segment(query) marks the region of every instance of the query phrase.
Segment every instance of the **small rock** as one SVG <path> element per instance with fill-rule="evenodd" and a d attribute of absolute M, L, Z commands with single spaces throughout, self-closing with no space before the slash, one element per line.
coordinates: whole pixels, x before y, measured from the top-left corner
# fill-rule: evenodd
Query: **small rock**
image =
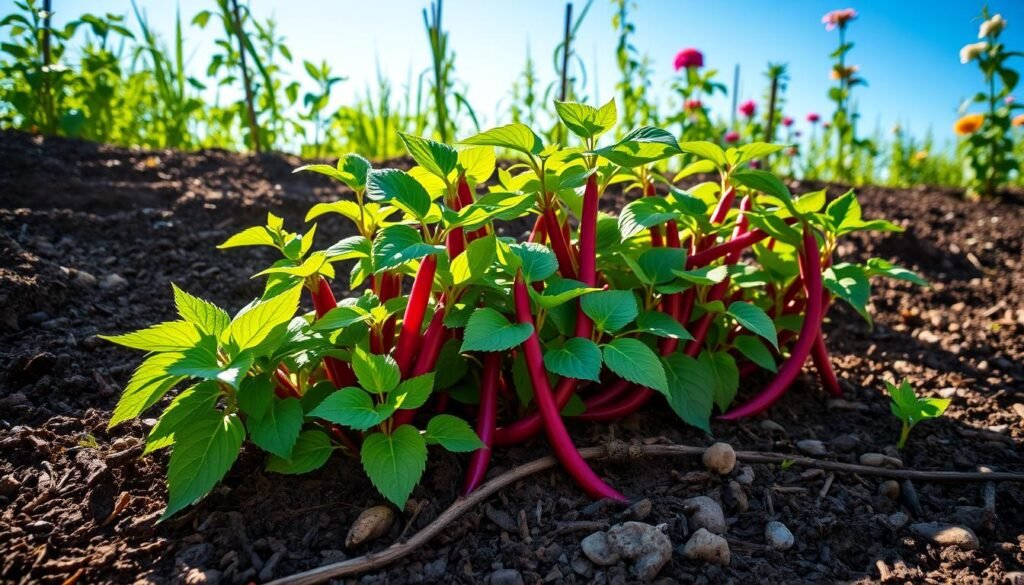
<path fill-rule="evenodd" d="M 512 533 L 516 533 L 518 530 L 518 525 L 508 513 L 503 510 L 498 509 L 488 505 L 485 508 L 485 515 L 503 530 Z"/>
<path fill-rule="evenodd" d="M 909 517 L 906 513 L 902 512 L 896 512 L 888 516 L 887 520 L 889 524 L 894 530 L 898 530 L 904 527 L 909 521 Z"/>
<path fill-rule="evenodd" d="M 395 517 L 394 512 L 389 506 L 379 505 L 365 510 L 359 515 L 350 528 L 346 537 L 345 546 L 350 549 L 370 542 L 388 533 Z"/>
<path fill-rule="evenodd" d="M 815 456 L 824 456 L 829 452 L 823 442 L 819 440 L 810 439 L 806 439 L 797 442 L 796 445 L 797 449 L 808 455 Z"/>
<path fill-rule="evenodd" d="M 652 580 L 667 562 L 671 559 L 672 551 L 672 545 L 668 536 L 657 527 L 652 525 L 639 522 L 625 522 L 612 527 L 607 534 L 607 539 L 612 550 L 625 558 L 633 560 L 632 571 L 639 579 L 646 581 Z"/>
<path fill-rule="evenodd" d="M 838 453 L 849 453 L 855 450 L 860 442 L 859 438 L 851 434 L 842 434 L 829 441 L 829 446 Z"/>
<path fill-rule="evenodd" d="M 220 583 L 222 579 L 222 573 L 216 569 L 203 570 L 196 568 L 191 568 L 181 577 L 181 582 L 187 585 L 216 585 Z"/>
<path fill-rule="evenodd" d="M 776 422 L 770 419 L 766 419 L 760 422 L 760 428 L 764 431 L 771 433 L 787 434 L 786 430 L 783 426 Z"/>
<path fill-rule="evenodd" d="M 115 273 L 112 273 L 105 275 L 99 284 L 100 288 L 106 290 L 112 290 L 122 288 L 129 284 L 125 278 Z"/>
<path fill-rule="evenodd" d="M 620 555 L 611 549 L 606 532 L 596 532 L 583 539 L 581 543 L 581 549 L 588 559 L 595 564 L 601 566 L 610 566 L 616 564 L 620 559 Z"/>
<path fill-rule="evenodd" d="M 1004 574 L 1003 579 L 1003 583 L 1006 585 L 1024 585 L 1024 572 L 1018 571 L 1012 571 Z"/>
<path fill-rule="evenodd" d="M 703 528 L 715 534 L 725 534 L 727 527 L 723 511 L 720 504 L 712 498 L 705 496 L 698 496 L 683 501 L 683 510 L 689 517 L 689 525 L 692 530 Z"/>
<path fill-rule="evenodd" d="M 55 526 L 50 522 L 42 520 L 37 520 L 29 523 L 25 525 L 25 529 L 30 532 L 37 533 L 51 532 Z"/>
<path fill-rule="evenodd" d="M 775 550 L 784 551 L 790 549 L 793 545 L 795 541 L 793 534 L 783 522 L 773 521 L 769 521 L 765 528 L 765 540 L 767 545 Z"/>
<path fill-rule="evenodd" d="M 644 498 L 632 504 L 625 512 L 625 516 L 631 519 L 641 521 L 647 518 L 650 514 L 652 510 L 652 503 L 650 499 Z"/>
<path fill-rule="evenodd" d="M 66 268 L 65 271 L 67 275 L 71 278 L 74 283 L 89 287 L 97 285 L 97 278 L 88 272 L 72 268 Z"/>
<path fill-rule="evenodd" d="M 736 480 L 742 485 L 749 485 L 754 483 L 754 468 L 749 465 L 742 465 L 740 468 L 740 472 L 736 474 Z"/>
<path fill-rule="evenodd" d="M 918 523 L 910 526 L 910 530 L 916 535 L 926 538 L 943 547 L 956 545 L 963 550 L 976 550 L 980 544 L 974 532 L 968 528 L 956 525 L 931 522 L 929 523 Z"/>
<path fill-rule="evenodd" d="M 0 481 L 0 497 L 7 497 L 9 498 L 15 494 L 20 486 L 19 481 L 12 475 L 5 475 Z"/>
<path fill-rule="evenodd" d="M 886 497 L 894 502 L 899 498 L 900 492 L 900 488 L 899 483 L 895 480 L 888 480 L 880 483 L 878 490 L 879 495 Z"/>
<path fill-rule="evenodd" d="M 735 466 L 736 462 L 736 455 L 732 446 L 727 443 L 722 442 L 718 442 L 707 448 L 702 455 L 702 461 L 704 465 L 709 471 L 723 475 L 731 473 Z"/>
<path fill-rule="evenodd" d="M 740 483 L 731 479 L 725 487 L 724 494 L 727 494 L 727 501 L 731 501 L 733 509 L 738 513 L 743 513 L 749 510 L 749 499 L 745 491 Z"/>
<path fill-rule="evenodd" d="M 519 571 L 514 569 L 503 569 L 492 572 L 489 579 L 490 585 L 523 585 L 524 583 L 523 577 Z"/>
<path fill-rule="evenodd" d="M 703 528 L 694 532 L 683 548 L 683 556 L 688 559 L 726 566 L 730 565 L 731 557 L 728 543 L 725 538 L 712 533 Z"/>
<path fill-rule="evenodd" d="M 1016 403 L 1012 405 L 1014 411 L 1019 417 L 1024 418 L 1024 403 Z"/>
<path fill-rule="evenodd" d="M 902 467 L 902 461 L 896 458 L 887 456 L 879 453 L 864 453 L 858 458 L 861 465 L 876 467 L 882 467 L 886 466 L 891 467 Z"/>

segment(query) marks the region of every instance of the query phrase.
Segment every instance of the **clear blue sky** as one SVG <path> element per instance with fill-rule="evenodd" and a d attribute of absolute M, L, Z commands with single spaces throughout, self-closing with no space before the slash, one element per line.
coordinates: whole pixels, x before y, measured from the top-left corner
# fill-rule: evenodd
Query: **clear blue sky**
<path fill-rule="evenodd" d="M 637 28 L 635 47 L 653 61 L 655 95 L 666 101 L 674 54 L 688 45 L 704 51 L 706 66 L 720 69 L 720 79 L 731 86 L 734 65 L 741 65 L 740 99 L 761 97 L 766 83 L 763 74 L 767 62 L 788 62 L 790 78 L 787 111 L 801 121 L 809 110 L 828 114 L 829 54 L 838 45 L 837 32 L 826 32 L 819 18 L 830 9 L 854 7 L 861 15 L 850 27 L 848 38 L 856 44 L 848 59 L 859 66 L 869 85 L 855 90 L 863 132 L 878 126 L 887 131 L 896 122 L 920 136 L 931 127 L 940 141 L 949 138 L 960 100 L 982 88 L 981 74 L 975 65 L 960 66 L 957 53 L 963 44 L 976 41 L 980 0 L 861 0 L 857 1 L 789 0 L 762 1 L 638 0 L 631 14 Z M 335 104 L 347 99 L 374 79 L 376 61 L 400 90 L 412 72 L 413 78 L 429 66 L 430 56 L 420 14 L 427 0 L 342 0 L 324 3 L 311 0 L 248 0 L 257 18 L 274 17 L 296 59 L 290 70 L 300 79 L 309 83 L 300 61 L 327 59 L 336 73 L 349 78 L 338 87 Z M 468 86 L 468 96 L 486 125 L 501 121 L 504 102 L 524 64 L 528 42 L 544 85 L 554 78 L 551 54 L 562 33 L 564 2 L 540 0 L 446 0 L 444 19 L 456 57 L 456 76 Z M 597 93 L 602 100 L 612 97 L 617 76 L 614 54 L 616 35 L 611 24 L 614 7 L 610 0 L 595 0 L 578 37 L 577 50 L 587 63 L 590 84 L 598 77 Z M 53 0 L 58 24 L 86 11 L 130 13 L 129 0 Z M 990 7 L 1009 21 L 1003 39 L 1012 49 L 1024 50 L 1024 1 L 994 0 Z M 186 27 L 191 73 L 202 79 L 216 28 Z M 168 40 L 172 35 L 176 3 L 165 0 L 138 0 L 155 28 Z M 179 0 L 185 24 L 197 10 L 214 7 L 213 0 Z M 723 117 L 729 104 L 722 101 L 712 103 Z M 589 84 L 586 92 L 593 97 L 596 89 Z M 575 0 L 577 13 L 586 2 Z M 1017 67 L 1024 70 L 1024 59 L 1017 59 Z"/>

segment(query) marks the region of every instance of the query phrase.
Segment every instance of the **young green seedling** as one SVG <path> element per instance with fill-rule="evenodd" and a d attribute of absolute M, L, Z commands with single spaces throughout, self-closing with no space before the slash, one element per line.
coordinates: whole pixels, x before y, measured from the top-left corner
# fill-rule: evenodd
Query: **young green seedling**
<path fill-rule="evenodd" d="M 920 421 L 941 417 L 951 403 L 951 399 L 927 397 L 917 397 L 908 379 L 903 379 L 898 386 L 885 380 L 886 387 L 891 397 L 890 410 L 902 423 L 902 428 L 897 445 L 898 449 L 904 449 L 910 432 Z"/>

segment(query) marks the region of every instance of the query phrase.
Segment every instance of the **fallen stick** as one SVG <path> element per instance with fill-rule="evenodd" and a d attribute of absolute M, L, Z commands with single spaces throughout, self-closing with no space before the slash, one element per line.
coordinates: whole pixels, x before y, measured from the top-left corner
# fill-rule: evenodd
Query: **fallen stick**
<path fill-rule="evenodd" d="M 445 530 L 450 523 L 503 488 L 536 473 L 555 467 L 558 461 L 550 455 L 516 467 L 483 484 L 468 496 L 458 498 L 432 522 L 414 535 L 407 541 L 394 544 L 383 550 L 314 569 L 272 581 L 269 585 L 306 585 L 381 568 L 407 556 Z M 737 460 L 746 463 L 781 463 L 785 461 L 793 465 L 834 471 L 931 482 L 960 481 L 1009 481 L 1024 482 L 1024 473 L 990 471 L 985 472 L 925 471 L 856 465 L 777 453 L 736 451 Z M 686 445 L 651 445 L 629 444 L 618 441 L 605 446 L 582 448 L 578 450 L 583 459 L 607 458 L 611 460 L 636 459 L 647 456 L 702 456 L 706 448 Z"/>

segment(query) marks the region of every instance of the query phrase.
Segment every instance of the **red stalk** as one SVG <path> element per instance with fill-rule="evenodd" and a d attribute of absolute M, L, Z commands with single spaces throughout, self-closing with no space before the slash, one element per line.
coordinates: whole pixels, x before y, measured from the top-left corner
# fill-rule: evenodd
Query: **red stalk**
<path fill-rule="evenodd" d="M 408 378 L 418 377 L 434 370 L 441 350 L 448 337 L 449 330 L 444 327 L 445 310 L 440 304 L 435 308 L 435 312 L 423 335 L 412 371 Z M 415 416 L 417 410 L 400 410 L 393 415 L 394 424 L 396 428 L 401 425 L 411 423 Z"/>
<path fill-rule="evenodd" d="M 756 229 L 748 232 L 740 237 L 706 249 L 696 253 L 688 258 L 687 266 L 690 269 L 700 268 L 708 265 L 712 262 L 737 250 L 741 251 L 769 237 L 767 233 L 761 230 Z M 785 223 L 791 224 L 796 222 L 796 218 L 786 218 Z"/>
<path fill-rule="evenodd" d="M 323 361 L 328 378 L 337 389 L 354 385 L 356 379 L 349 363 L 327 356 Z M 331 310 L 337 307 L 337 302 L 329 283 L 326 279 L 316 276 L 316 289 L 312 294 L 312 300 L 317 318 L 321 318 Z"/>
<path fill-rule="evenodd" d="M 543 425 L 541 414 L 536 411 L 516 421 L 495 429 L 495 446 L 511 446 L 522 442 L 536 435 L 541 429 Z M 554 391 L 554 399 L 560 410 L 567 403 L 576 387 L 578 380 L 571 378 L 562 378 Z"/>
<path fill-rule="evenodd" d="M 401 329 L 394 355 L 403 377 L 407 377 L 413 364 L 413 358 L 420 344 L 420 332 L 430 298 L 437 262 L 436 255 L 429 255 L 423 258 L 414 280 L 404 315 Z"/>
<path fill-rule="evenodd" d="M 599 197 L 596 173 L 588 177 L 584 192 L 579 232 L 579 264 L 578 279 L 587 287 L 595 287 L 597 282 L 596 261 L 596 238 L 598 207 Z M 593 331 L 593 324 L 591 320 L 582 309 L 582 304 L 578 302 L 575 336 L 589 338 Z"/>
<path fill-rule="evenodd" d="M 823 334 L 819 329 L 811 349 L 811 356 L 823 386 L 830 395 L 834 397 L 842 397 L 842 391 L 834 370 L 833 370 L 827 348 L 824 341 Z"/>
<path fill-rule="evenodd" d="M 449 231 L 446 238 L 446 247 L 451 261 L 465 250 L 466 240 L 463 227 L 456 227 Z M 455 211 L 461 210 L 463 206 L 461 198 L 461 192 L 464 178 L 460 176 L 458 187 L 459 193 L 455 196 L 450 198 L 447 202 L 451 209 Z"/>
<path fill-rule="evenodd" d="M 718 417 L 724 420 L 735 420 L 760 413 L 767 409 L 782 396 L 798 375 L 811 351 L 819 332 L 823 313 L 823 290 L 820 259 L 816 241 L 809 227 L 805 226 L 803 232 L 803 252 L 800 258 L 800 265 L 807 297 L 807 306 L 798 340 L 795 343 L 790 356 L 779 370 L 777 376 L 754 399 Z"/>
<path fill-rule="evenodd" d="M 547 240 L 547 236 L 545 224 L 545 219 L 543 215 L 539 215 L 529 236 L 527 241 L 531 243 L 545 244 Z"/>
<path fill-rule="evenodd" d="M 457 188 L 460 204 L 460 208 L 464 208 L 470 205 L 474 202 L 474 198 L 473 193 L 464 175 L 460 175 Z M 471 242 L 487 234 L 487 227 L 485 226 L 466 234 L 465 237 L 467 243 Z"/>
<path fill-rule="evenodd" d="M 496 420 L 498 388 L 500 384 L 502 355 L 500 352 L 488 352 L 484 356 L 480 390 L 480 399 L 479 412 L 476 429 L 478 435 L 485 446 L 477 450 L 471 455 L 467 470 L 463 491 L 463 495 L 469 494 L 481 484 L 488 469 L 494 444 L 494 435 Z"/>
<path fill-rule="evenodd" d="M 549 207 L 543 211 L 545 220 L 547 233 L 552 249 L 555 254 L 558 261 L 560 274 L 564 278 L 576 279 L 576 268 L 572 251 L 569 248 L 568 242 L 565 238 L 556 214 L 554 209 Z"/>
<path fill-rule="evenodd" d="M 520 273 L 516 276 L 513 287 L 517 322 L 531 325 L 534 329 L 531 335 L 522 345 L 530 375 L 534 388 L 534 396 L 543 419 L 545 430 L 556 456 L 581 488 L 590 496 L 596 499 L 607 498 L 623 502 L 629 501 L 624 496 L 601 480 L 589 466 L 576 449 L 565 427 L 558 408 L 554 400 L 543 361 L 540 341 L 533 319 L 526 285 Z"/>
<path fill-rule="evenodd" d="M 664 243 L 660 226 L 652 226 L 649 230 L 652 247 L 660 247 L 664 246 Z M 644 197 L 650 197 L 655 195 L 655 190 L 653 182 L 646 182 L 644 189 Z"/>

